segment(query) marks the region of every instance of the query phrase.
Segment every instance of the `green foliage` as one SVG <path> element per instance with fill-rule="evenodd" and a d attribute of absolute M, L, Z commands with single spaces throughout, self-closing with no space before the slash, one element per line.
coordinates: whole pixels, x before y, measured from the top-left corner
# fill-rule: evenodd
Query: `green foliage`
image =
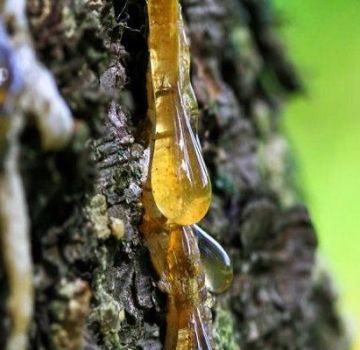
<path fill-rule="evenodd" d="M 307 95 L 293 103 L 288 110 L 284 125 L 297 151 L 302 169 L 299 181 L 308 198 L 306 200 L 309 205 L 319 231 L 322 251 L 329 259 L 341 284 L 347 305 L 360 316 L 360 275 L 357 270 L 357 262 L 360 252 L 360 236 L 358 232 L 358 226 L 360 187 L 360 178 L 358 174 L 360 170 L 359 154 L 360 146 L 360 100 L 358 96 L 360 92 L 360 3 L 356 0 L 344 1 L 338 0 L 326 1 L 300 0 L 289 1 L 277 0 L 280 16 L 285 22 L 282 27 L 288 40 L 289 51 L 298 65 L 306 82 Z"/>

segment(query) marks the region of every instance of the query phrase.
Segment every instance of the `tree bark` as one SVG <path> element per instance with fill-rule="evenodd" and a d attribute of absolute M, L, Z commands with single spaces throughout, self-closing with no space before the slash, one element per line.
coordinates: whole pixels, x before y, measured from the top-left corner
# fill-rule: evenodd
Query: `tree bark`
<path fill-rule="evenodd" d="M 18 165 L 24 185 L 30 228 L 31 253 L 33 263 L 34 313 L 29 332 L 28 349 L 162 349 L 165 331 L 166 297 L 157 287 L 158 280 L 138 228 L 142 218 L 141 192 L 148 154 L 146 127 L 147 14 L 145 0 L 27 0 L 27 12 L 32 41 L 39 59 L 52 73 L 62 96 L 69 106 L 76 122 L 74 136 L 66 148 L 60 151 L 44 151 L 32 113 L 26 113 L 26 125 L 17 143 L 21 150 Z M 213 185 L 213 205 L 201 225 L 224 246 L 231 256 L 234 267 L 234 281 L 229 291 L 213 298 L 213 338 L 216 349 L 258 349 L 341 350 L 349 348 L 346 331 L 336 308 L 336 294 L 326 273 L 316 262 L 317 238 L 307 210 L 302 204 L 294 179 L 295 170 L 288 144 L 279 126 L 281 110 L 291 95 L 302 92 L 302 84 L 282 45 L 277 28 L 276 15 L 267 0 L 182 0 L 182 8 L 191 43 L 192 65 L 192 81 L 201 108 L 200 138 Z M 9 275 L 2 260 L 0 266 L 0 348 L 5 348 L 12 325 L 8 312 Z"/>

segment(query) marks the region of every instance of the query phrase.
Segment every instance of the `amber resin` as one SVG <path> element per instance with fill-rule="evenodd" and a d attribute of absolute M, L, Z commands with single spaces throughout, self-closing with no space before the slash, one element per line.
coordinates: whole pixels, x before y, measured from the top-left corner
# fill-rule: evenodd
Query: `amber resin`
<path fill-rule="evenodd" d="M 166 220 L 158 210 L 153 200 L 152 192 L 144 188 L 143 201 L 146 210 L 141 228 L 151 255 L 153 264 L 160 278 L 159 287 L 168 294 L 167 319 L 167 326 L 165 344 L 165 350 L 212 350 L 210 333 L 211 313 L 205 303 L 206 299 L 205 277 L 197 241 L 191 226 L 184 226 L 174 225 L 170 227 L 166 224 Z"/>
<path fill-rule="evenodd" d="M 176 226 L 169 231 L 169 237 L 167 253 L 167 270 L 166 280 L 168 284 L 168 310 L 167 317 L 168 331 L 165 344 L 167 349 L 177 349 L 181 350 L 196 349 L 211 349 L 211 343 L 209 337 L 209 333 L 205 303 L 207 294 L 205 287 L 204 273 L 201 263 L 197 242 L 192 230 L 189 226 L 182 227 Z"/>
<path fill-rule="evenodd" d="M 201 256 L 201 260 L 204 268 L 206 279 L 206 285 L 208 289 L 214 293 L 222 293 L 230 287 L 233 279 L 233 267 L 229 256 L 221 245 L 213 238 L 201 228 L 197 225 L 193 225 L 193 230 L 196 237 L 197 238 Z"/>
<path fill-rule="evenodd" d="M 141 229 L 150 252 L 153 264 L 160 278 L 159 287 L 168 294 L 167 323 L 165 350 L 212 350 L 210 326 L 211 322 L 211 311 L 206 305 L 207 292 L 205 281 L 212 282 L 208 285 L 216 292 L 222 291 L 229 285 L 230 273 L 226 253 L 219 248 L 219 244 L 201 231 L 197 226 L 191 226 L 201 220 L 208 210 L 211 200 L 211 185 L 201 152 L 196 132 L 198 116 L 198 107 L 190 81 L 190 54 L 178 0 L 148 0 L 149 30 L 148 44 L 150 53 L 149 68 L 147 76 L 148 114 L 152 126 L 150 139 L 151 153 L 148 176 L 143 191 L 143 203 L 145 211 Z M 212 262 L 219 273 L 205 277 L 204 267 L 210 268 Z M 201 256 L 197 240 L 204 248 Z"/>
<path fill-rule="evenodd" d="M 169 224 L 190 225 L 202 219 L 208 210 L 211 200 L 211 185 L 198 143 L 191 127 L 191 118 L 197 109 L 189 78 L 189 62 L 188 45 L 185 39 L 179 7 L 177 0 L 148 0 L 149 28 L 150 71 L 148 85 L 151 85 L 153 97 L 153 119 L 154 125 L 153 150 L 150 179 L 151 188 L 155 202 L 159 210 L 168 220 Z"/>

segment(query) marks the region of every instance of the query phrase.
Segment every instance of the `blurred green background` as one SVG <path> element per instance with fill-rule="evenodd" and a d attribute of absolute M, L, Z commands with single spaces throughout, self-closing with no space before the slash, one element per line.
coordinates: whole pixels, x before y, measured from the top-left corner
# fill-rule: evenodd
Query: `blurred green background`
<path fill-rule="evenodd" d="M 337 285 L 342 297 L 341 308 L 350 321 L 354 335 L 360 339 L 360 235 L 359 231 L 360 213 L 360 0 L 274 0 L 282 23 L 281 26 L 289 53 L 299 68 L 307 88 L 306 96 L 293 100 L 285 111 L 284 128 L 292 144 L 299 166 L 298 180 L 304 192 L 320 237 L 321 255 L 335 276 Z M 353 349 L 360 350 L 360 341 Z"/>

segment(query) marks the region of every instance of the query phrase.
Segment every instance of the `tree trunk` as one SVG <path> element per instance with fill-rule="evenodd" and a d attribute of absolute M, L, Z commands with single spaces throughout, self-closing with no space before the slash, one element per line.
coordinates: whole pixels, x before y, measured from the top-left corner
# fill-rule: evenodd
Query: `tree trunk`
<path fill-rule="evenodd" d="M 58 152 L 44 147 L 36 118 L 27 107 L 20 111 L 26 123 L 21 135 L 11 141 L 20 151 L 19 158 L 14 157 L 24 186 L 31 244 L 32 278 L 34 287 L 33 312 L 27 342 L 30 349 L 162 349 L 166 325 L 166 296 L 157 286 L 158 277 L 152 267 L 149 255 L 138 228 L 143 214 L 141 198 L 147 155 L 146 123 L 147 18 L 145 0 L 27 0 L 27 14 L 32 42 L 38 58 L 51 73 L 75 120 L 75 132 L 69 144 Z M 340 350 L 348 348 L 346 333 L 336 307 L 336 295 L 326 273 L 315 262 L 317 239 L 307 210 L 299 201 L 299 195 L 294 182 L 294 168 L 287 141 L 279 126 L 279 114 L 290 95 L 301 92 L 301 83 L 279 40 L 275 13 L 267 0 L 182 0 L 182 9 L 191 42 L 192 80 L 201 111 L 200 136 L 205 160 L 211 175 L 213 190 L 212 206 L 201 226 L 220 242 L 231 256 L 234 268 L 234 281 L 229 291 L 213 298 L 213 340 L 216 349 L 259 349 Z M 7 303 L 14 290 L 3 240 L 1 246 L 3 259 L 0 265 L 0 348 L 5 348 L 15 324 Z M 6 174 L 6 157 L 0 152 L 0 172 Z M 38 82 L 35 80 L 23 89 L 31 91 Z M 8 35 L 13 36 L 9 22 L 5 17 Z M 0 228 L 0 234 L 5 235 L 6 228 L 4 223 Z M 22 94 L 15 105 L 22 105 Z"/>

